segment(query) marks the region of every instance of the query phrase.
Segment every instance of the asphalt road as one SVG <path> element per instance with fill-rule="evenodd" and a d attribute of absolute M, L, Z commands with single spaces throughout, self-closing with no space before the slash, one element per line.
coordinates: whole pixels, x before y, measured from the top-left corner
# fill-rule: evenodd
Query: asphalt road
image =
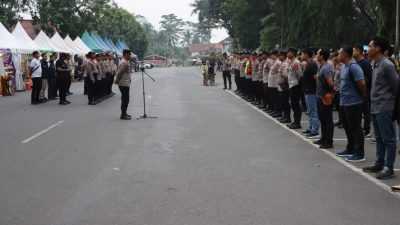
<path fill-rule="evenodd" d="M 15 97 L 0 98 L 0 225 L 379 225 L 400 225 L 400 200 L 374 183 L 343 165 L 331 157 L 280 126 L 232 95 L 221 90 L 221 86 L 208 88 L 200 86 L 202 82 L 197 68 L 171 68 L 150 70 L 158 81 L 154 84 L 147 80 L 150 105 L 149 114 L 160 117 L 152 120 L 123 122 L 119 120 L 119 95 L 97 106 L 88 106 L 85 97 L 80 94 L 82 84 L 74 84 L 75 95 L 70 98 L 73 104 L 61 107 L 56 102 L 35 106 L 30 106 L 28 93 L 18 93 Z M 133 103 L 129 111 L 136 116 L 141 115 L 140 84 L 136 79 L 132 92 Z"/>

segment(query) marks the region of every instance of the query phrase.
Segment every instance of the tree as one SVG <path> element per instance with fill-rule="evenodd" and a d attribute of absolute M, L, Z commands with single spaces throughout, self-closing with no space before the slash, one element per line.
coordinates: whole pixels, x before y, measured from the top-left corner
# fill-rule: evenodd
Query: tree
<path fill-rule="evenodd" d="M 160 23 L 161 27 L 161 31 L 167 36 L 167 44 L 169 48 L 170 52 L 168 52 L 172 55 L 174 51 L 173 50 L 177 47 L 183 31 L 184 21 L 173 14 L 167 14 L 169 15 L 164 15 L 161 17 L 162 19 Z"/>
<path fill-rule="evenodd" d="M 0 22 L 7 27 L 10 28 L 16 23 L 19 18 L 18 14 L 23 11 L 27 10 L 27 6 L 30 4 L 29 0 L 2 0 L 0 3 Z"/>

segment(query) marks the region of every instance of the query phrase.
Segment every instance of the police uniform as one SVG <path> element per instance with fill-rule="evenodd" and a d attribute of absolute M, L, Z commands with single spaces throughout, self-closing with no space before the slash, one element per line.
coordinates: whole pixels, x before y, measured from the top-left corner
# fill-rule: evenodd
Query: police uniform
<path fill-rule="evenodd" d="M 278 82 L 280 70 L 280 67 L 282 62 L 278 59 L 277 59 L 273 61 L 268 78 L 268 91 L 270 96 L 271 106 L 272 112 L 271 110 L 271 115 L 274 116 L 278 117 L 279 116 L 278 111 L 279 107 L 278 92 Z"/>
<path fill-rule="evenodd" d="M 279 112 L 280 112 L 282 116 L 280 122 L 285 123 L 290 123 L 291 121 L 290 114 L 289 93 L 288 75 L 289 69 L 289 63 L 287 59 L 286 59 L 282 62 L 279 75 L 279 84 L 278 88 L 279 100 L 280 104 L 279 105 Z"/>

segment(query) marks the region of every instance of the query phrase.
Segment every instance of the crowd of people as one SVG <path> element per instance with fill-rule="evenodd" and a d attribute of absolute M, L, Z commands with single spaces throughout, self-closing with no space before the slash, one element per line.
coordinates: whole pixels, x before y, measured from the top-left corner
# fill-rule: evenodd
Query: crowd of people
<path fill-rule="evenodd" d="M 114 95 L 112 88 L 114 81 L 118 85 L 122 95 L 121 102 L 121 120 L 130 120 L 131 116 L 127 114 L 127 110 L 129 102 L 129 88 L 131 80 L 130 77 L 132 72 L 131 67 L 131 57 L 132 53 L 128 50 L 124 50 L 121 63 L 118 57 L 111 53 L 101 53 L 97 54 L 93 52 L 89 52 L 84 59 L 77 56 L 72 60 L 70 55 L 63 53 L 50 55 L 50 59 L 46 53 L 41 54 L 37 51 L 33 52 L 33 58 L 30 63 L 30 73 L 29 77 L 32 81 L 31 104 L 35 105 L 45 103 L 49 101 L 59 99 L 59 104 L 64 106 L 72 103 L 67 100 L 67 96 L 73 94 L 70 90 L 71 84 L 73 79 L 79 81 L 84 80 L 84 94 L 88 96 L 88 105 L 95 105 L 107 98 Z"/>
<path fill-rule="evenodd" d="M 391 58 L 393 50 L 387 40 L 377 37 L 370 42 L 367 49 L 363 46 L 344 46 L 338 50 L 309 48 L 298 50 L 294 48 L 274 50 L 269 52 L 255 53 L 235 53 L 230 56 L 224 54 L 222 67 L 224 83 L 224 89 L 230 89 L 232 73 L 237 87 L 236 93 L 266 112 L 290 128 L 298 130 L 302 129 L 301 119 L 304 112 L 308 115 L 308 125 L 302 132 L 307 138 L 315 139 L 315 143 L 323 149 L 333 149 L 334 125 L 344 128 L 347 138 L 347 146 L 343 151 L 337 152 L 337 156 L 351 162 L 358 162 L 365 161 L 364 145 L 365 137 L 371 135 L 371 123 L 373 124 L 376 146 L 377 159 L 374 165 L 364 168 L 365 172 L 376 173 L 377 179 L 389 179 L 394 177 L 394 164 L 396 156 L 396 145 L 397 141 L 394 120 L 398 120 L 398 100 L 399 78 L 396 67 Z M 205 79 L 204 85 L 208 85 L 206 77 L 215 72 L 211 68 L 213 64 L 204 62 L 202 68 Z M 338 109 L 339 119 L 335 124 L 333 120 L 333 109 Z"/>

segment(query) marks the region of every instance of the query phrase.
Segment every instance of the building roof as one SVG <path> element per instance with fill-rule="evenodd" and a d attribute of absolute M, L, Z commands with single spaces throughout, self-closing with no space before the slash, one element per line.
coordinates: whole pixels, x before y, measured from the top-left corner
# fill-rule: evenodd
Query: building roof
<path fill-rule="evenodd" d="M 202 52 L 214 50 L 223 50 L 223 45 L 220 43 L 210 43 L 206 44 L 193 44 L 190 46 L 189 47 L 189 51 L 192 53 L 198 52 Z"/>

